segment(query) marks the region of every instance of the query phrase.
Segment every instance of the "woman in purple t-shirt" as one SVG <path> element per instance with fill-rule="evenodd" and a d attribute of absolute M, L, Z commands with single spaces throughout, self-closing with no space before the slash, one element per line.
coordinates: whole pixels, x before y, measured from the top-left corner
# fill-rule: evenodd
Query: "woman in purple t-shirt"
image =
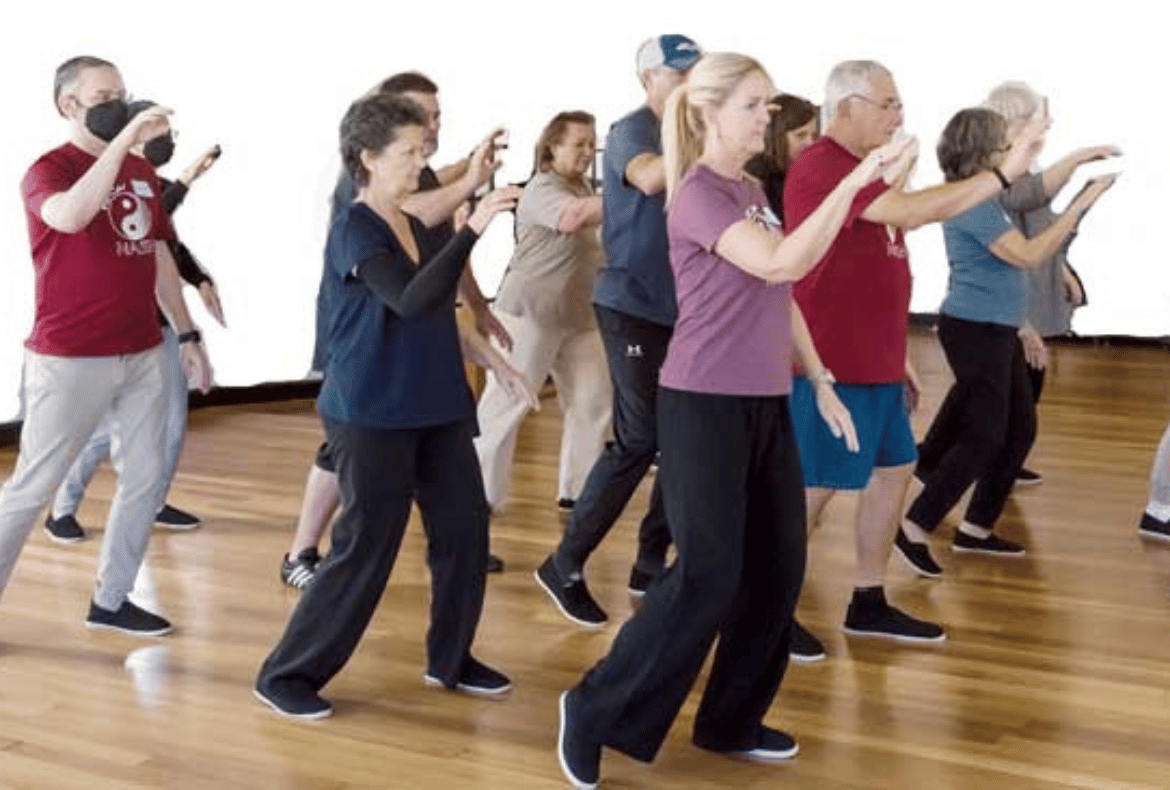
<path fill-rule="evenodd" d="M 608 656 L 562 697 L 558 754 L 563 770 L 576 788 L 596 785 L 602 745 L 646 761 L 653 759 L 698 675 L 716 635 L 720 640 L 694 727 L 695 744 L 713 752 L 782 760 L 798 752 L 793 738 L 762 724 L 786 667 L 793 612 L 803 579 L 806 542 L 803 482 L 787 404 L 793 349 L 817 386 L 818 408 L 833 432 L 855 450 L 858 442 L 848 413 L 837 398 L 790 293 L 790 284 L 811 269 L 835 237 L 855 193 L 885 169 L 892 173 L 906 144 L 882 147 L 864 160 L 789 237 L 783 237 L 760 187 L 743 173 L 744 164 L 762 149 L 772 86 L 765 71 L 753 58 L 713 52 L 702 57 L 667 103 L 663 119 L 671 264 L 676 280 L 679 316 L 661 373 L 658 412 L 661 455 L 660 474 L 666 511 L 679 554 L 676 562 L 650 589 L 639 610 L 620 631 Z"/>

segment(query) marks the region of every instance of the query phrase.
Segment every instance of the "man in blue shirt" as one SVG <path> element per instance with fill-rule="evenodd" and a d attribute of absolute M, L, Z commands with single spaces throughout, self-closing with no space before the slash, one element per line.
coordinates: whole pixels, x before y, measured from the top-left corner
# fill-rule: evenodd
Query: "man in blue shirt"
<path fill-rule="evenodd" d="M 582 626 L 600 627 L 608 617 L 588 592 L 582 573 L 585 561 L 618 519 L 657 454 L 656 400 L 659 374 L 677 314 L 673 276 L 669 261 L 665 219 L 665 181 L 660 132 L 661 119 L 666 99 L 702 54 L 693 40 L 672 33 L 648 39 L 637 51 L 637 71 L 646 93 L 646 104 L 613 124 L 606 140 L 603 165 L 603 208 L 602 237 L 607 263 L 598 273 L 594 294 L 594 305 L 614 387 L 613 440 L 597 460 L 573 509 L 560 545 L 537 571 L 537 579 L 565 616 Z M 641 524 L 638 555 L 628 584 L 631 594 L 640 595 L 663 567 L 670 540 L 659 484 L 654 482 L 649 509 Z"/>

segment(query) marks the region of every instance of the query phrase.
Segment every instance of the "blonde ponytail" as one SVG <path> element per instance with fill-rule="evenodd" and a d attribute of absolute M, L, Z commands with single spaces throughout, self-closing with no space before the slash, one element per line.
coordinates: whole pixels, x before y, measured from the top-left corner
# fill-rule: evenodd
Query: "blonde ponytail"
<path fill-rule="evenodd" d="M 671 93 L 664 107 L 662 126 L 663 157 L 666 180 L 666 200 L 669 207 L 684 175 L 702 154 L 706 129 L 703 117 L 704 108 L 716 109 L 722 106 L 739 83 L 751 73 L 760 72 L 767 78 L 767 72 L 759 62 L 752 58 L 741 54 L 716 52 L 703 55 L 690 71 L 686 82 Z M 774 90 L 769 77 L 769 96 Z"/>

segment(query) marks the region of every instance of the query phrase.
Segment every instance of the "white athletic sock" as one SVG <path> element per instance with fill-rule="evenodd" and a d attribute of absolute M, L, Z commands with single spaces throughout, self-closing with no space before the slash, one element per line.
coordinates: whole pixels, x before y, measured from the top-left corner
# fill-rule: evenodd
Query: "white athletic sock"
<path fill-rule="evenodd" d="M 1164 504 L 1151 499 L 1146 507 L 1145 512 L 1157 520 L 1164 522 L 1170 521 L 1170 504 Z"/>
<path fill-rule="evenodd" d="M 991 529 L 986 528 L 971 524 L 963 520 L 958 527 L 959 531 L 969 536 L 977 539 L 984 540 L 990 537 L 992 533 Z"/>

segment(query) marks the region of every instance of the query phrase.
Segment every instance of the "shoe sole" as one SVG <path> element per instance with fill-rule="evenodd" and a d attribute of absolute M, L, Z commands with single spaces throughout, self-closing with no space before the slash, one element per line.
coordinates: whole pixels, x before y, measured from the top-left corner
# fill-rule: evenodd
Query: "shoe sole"
<path fill-rule="evenodd" d="M 591 783 L 585 782 L 576 777 L 569 767 L 565 755 L 565 735 L 567 723 L 567 716 L 566 705 L 568 690 L 559 695 L 559 726 L 557 752 L 559 763 L 563 773 L 573 787 L 577 790 L 596 790 L 598 783 Z"/>
<path fill-rule="evenodd" d="M 772 762 L 787 761 L 796 757 L 800 753 L 800 748 L 797 743 L 792 749 L 783 752 L 762 750 L 753 750 L 730 753 L 745 760 L 761 762 Z"/>
<path fill-rule="evenodd" d="M 200 528 L 202 522 L 198 522 L 188 525 L 182 525 L 160 522 L 154 522 L 154 528 L 177 532 L 189 532 Z"/>
<path fill-rule="evenodd" d="M 939 579 L 942 575 L 942 571 L 934 573 L 924 570 L 914 563 L 905 553 L 902 549 L 895 544 L 894 548 L 897 554 L 910 569 L 921 577 L 931 579 Z"/>
<path fill-rule="evenodd" d="M 564 608 L 560 601 L 554 593 L 541 578 L 537 570 L 533 575 L 538 584 L 546 593 L 556 606 L 562 615 L 571 622 L 579 626 L 590 629 L 599 629 L 604 627 L 608 622 L 608 620 L 600 622 L 591 622 L 582 620 L 575 617 Z"/>
<path fill-rule="evenodd" d="M 288 712 L 282 709 L 274 702 L 266 697 L 258 689 L 253 689 L 253 695 L 277 714 L 284 718 L 301 721 L 314 721 L 323 719 L 332 716 L 333 710 L 331 707 L 319 712 L 304 714 L 297 714 Z"/>
<path fill-rule="evenodd" d="M 458 691 L 473 696 L 484 698 L 496 698 L 505 695 L 512 690 L 512 684 L 508 684 L 502 687 L 490 689 L 481 687 L 472 686 L 468 684 L 458 683 L 454 688 L 448 690 Z M 443 682 L 437 678 L 428 674 L 424 676 L 424 684 L 429 687 L 438 688 L 447 688 Z"/>
<path fill-rule="evenodd" d="M 73 538 L 63 538 L 58 536 L 51 532 L 48 528 L 43 528 L 50 540 L 61 545 L 73 545 L 85 541 L 85 535 Z"/>
<path fill-rule="evenodd" d="M 1014 558 L 1018 557 L 1022 557 L 1026 555 L 1026 550 L 1014 551 L 1002 551 L 979 548 L 962 547 L 958 545 L 952 544 L 952 551 L 957 553 L 980 554 L 991 556 Z"/>
<path fill-rule="evenodd" d="M 882 632 L 861 630 L 843 626 L 842 630 L 846 634 L 852 636 L 876 638 L 905 643 L 924 644 L 939 644 L 948 640 L 945 633 L 937 637 L 920 637 Z"/>
<path fill-rule="evenodd" d="M 132 636 L 151 637 L 163 636 L 173 632 L 173 626 L 167 626 L 166 628 L 149 631 L 143 630 L 134 630 L 125 628 L 110 624 L 92 622 L 87 620 L 85 623 L 85 627 L 92 630 L 106 630 L 121 633 Z"/>
<path fill-rule="evenodd" d="M 1043 483 L 1043 478 L 1039 479 L 1031 480 L 1026 480 L 1016 479 L 1013 483 L 1014 486 L 1021 486 L 1025 487 L 1038 485 Z"/>
<path fill-rule="evenodd" d="M 631 587 L 627 587 L 627 591 L 629 596 L 640 599 L 645 597 L 647 590 L 645 589 L 640 589 Z"/>
<path fill-rule="evenodd" d="M 828 653 L 822 653 L 815 655 L 811 655 L 791 653 L 789 655 L 791 661 L 802 664 L 811 664 L 820 662 L 826 660 Z"/>
<path fill-rule="evenodd" d="M 1170 542 L 1170 535 L 1159 532 L 1143 530 L 1139 528 L 1138 532 L 1141 537 L 1162 542 Z"/>

